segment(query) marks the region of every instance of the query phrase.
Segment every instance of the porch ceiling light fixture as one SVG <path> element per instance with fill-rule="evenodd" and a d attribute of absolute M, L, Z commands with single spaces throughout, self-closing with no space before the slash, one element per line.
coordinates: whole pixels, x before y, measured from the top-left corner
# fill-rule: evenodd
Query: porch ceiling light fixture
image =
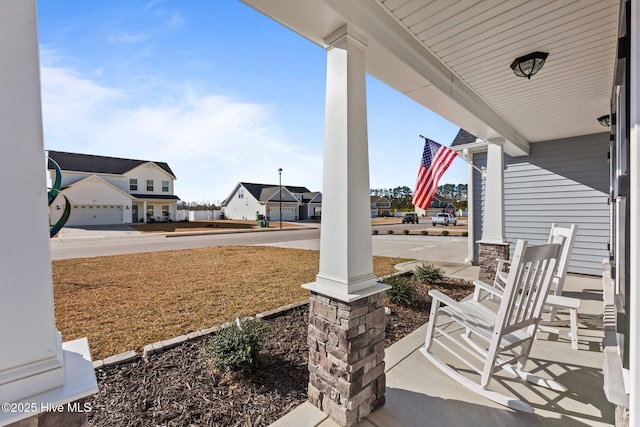
<path fill-rule="evenodd" d="M 610 115 L 605 115 L 603 116 L 597 118 L 599 119 L 597 119 L 600 124 L 605 127 L 609 127 L 610 125 Z"/>
<path fill-rule="evenodd" d="M 510 66 L 515 75 L 529 79 L 539 71 L 543 66 L 549 53 L 537 51 L 527 55 L 516 58 Z"/>

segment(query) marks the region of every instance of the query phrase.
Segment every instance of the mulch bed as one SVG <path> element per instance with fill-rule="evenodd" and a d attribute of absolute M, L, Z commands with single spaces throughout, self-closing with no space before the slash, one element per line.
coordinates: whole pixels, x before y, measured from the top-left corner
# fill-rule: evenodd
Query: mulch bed
<path fill-rule="evenodd" d="M 264 348 L 264 362 L 253 375 L 225 374 L 215 370 L 205 348 L 209 338 L 204 337 L 152 356 L 147 361 L 140 359 L 136 362 L 95 370 L 100 391 L 87 402 L 93 406 L 88 418 L 91 426 L 267 426 L 307 400 L 308 369 L 307 334 L 308 307 L 304 306 L 267 321 L 270 325 L 272 338 Z M 437 289 L 458 300 L 469 294 L 473 287 L 462 280 L 446 279 L 436 284 L 423 284 L 415 282 L 419 295 L 413 307 L 403 307 L 386 301 L 392 313 L 387 316 L 386 345 L 389 346 L 428 321 L 430 298 L 426 295 L 430 289 Z"/>

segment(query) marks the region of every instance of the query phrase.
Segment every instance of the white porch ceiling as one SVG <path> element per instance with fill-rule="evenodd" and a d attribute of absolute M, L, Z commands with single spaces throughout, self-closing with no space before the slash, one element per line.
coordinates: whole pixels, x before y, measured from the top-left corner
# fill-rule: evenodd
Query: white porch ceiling
<path fill-rule="evenodd" d="M 529 142 L 533 142 L 603 132 L 596 118 L 609 112 L 617 41 L 618 1 L 613 0 L 294 0 L 241 0 L 322 46 L 325 38 L 342 25 L 354 25 L 368 37 L 367 72 L 461 127 L 484 139 L 503 137 L 510 143 L 504 148 L 511 155 L 527 154 Z M 531 80 L 515 77 L 509 66 L 514 59 L 534 51 L 550 52 L 546 64 Z"/>

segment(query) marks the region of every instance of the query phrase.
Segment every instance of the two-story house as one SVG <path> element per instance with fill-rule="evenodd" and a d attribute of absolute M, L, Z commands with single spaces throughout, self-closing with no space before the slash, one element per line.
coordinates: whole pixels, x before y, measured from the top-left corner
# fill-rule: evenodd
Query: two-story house
<path fill-rule="evenodd" d="M 454 200 L 445 197 L 440 195 L 436 194 L 432 200 L 427 210 L 418 207 L 414 207 L 416 212 L 419 216 L 427 216 L 425 217 L 433 216 L 437 214 L 442 212 L 449 213 L 456 215 L 456 210 L 453 204 Z"/>
<path fill-rule="evenodd" d="M 371 217 L 373 218 L 381 216 L 391 216 L 391 201 L 383 196 L 370 195 L 371 213 Z"/>
<path fill-rule="evenodd" d="M 176 204 L 179 199 L 174 193 L 175 175 L 167 163 L 55 151 L 49 151 L 47 156 L 58 164 L 62 173 L 62 191 L 71 204 L 71 213 L 66 225 L 74 226 L 85 225 L 99 225 L 176 220 Z M 60 217 L 64 209 L 64 201 L 59 196 L 50 207 L 50 216 L 52 224 Z M 48 169 L 52 180 L 56 171 L 49 160 Z"/>
<path fill-rule="evenodd" d="M 282 221 L 292 221 L 320 216 L 321 210 L 322 196 L 320 192 L 312 192 L 305 187 L 283 185 L 280 193 L 280 185 L 239 182 L 227 198 L 221 204 L 225 217 L 231 219 L 254 219 L 259 215 L 266 217 L 270 221 L 280 220 L 280 206 L 282 210 Z"/>

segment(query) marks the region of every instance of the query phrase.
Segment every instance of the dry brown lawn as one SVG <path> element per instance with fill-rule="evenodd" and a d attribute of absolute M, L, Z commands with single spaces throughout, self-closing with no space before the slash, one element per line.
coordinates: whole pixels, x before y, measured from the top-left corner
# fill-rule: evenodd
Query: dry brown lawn
<path fill-rule="evenodd" d="M 248 316 L 308 298 L 308 291 L 301 288 L 301 284 L 314 281 L 318 268 L 318 251 L 264 247 L 228 246 L 186 250 L 53 261 L 53 274 L 57 328 L 62 332 L 64 341 L 87 336 L 95 360 L 197 330 L 211 327 L 238 317 Z M 394 264 L 407 260 L 395 258 L 374 257 L 374 271 L 379 277 L 394 272 Z"/>

